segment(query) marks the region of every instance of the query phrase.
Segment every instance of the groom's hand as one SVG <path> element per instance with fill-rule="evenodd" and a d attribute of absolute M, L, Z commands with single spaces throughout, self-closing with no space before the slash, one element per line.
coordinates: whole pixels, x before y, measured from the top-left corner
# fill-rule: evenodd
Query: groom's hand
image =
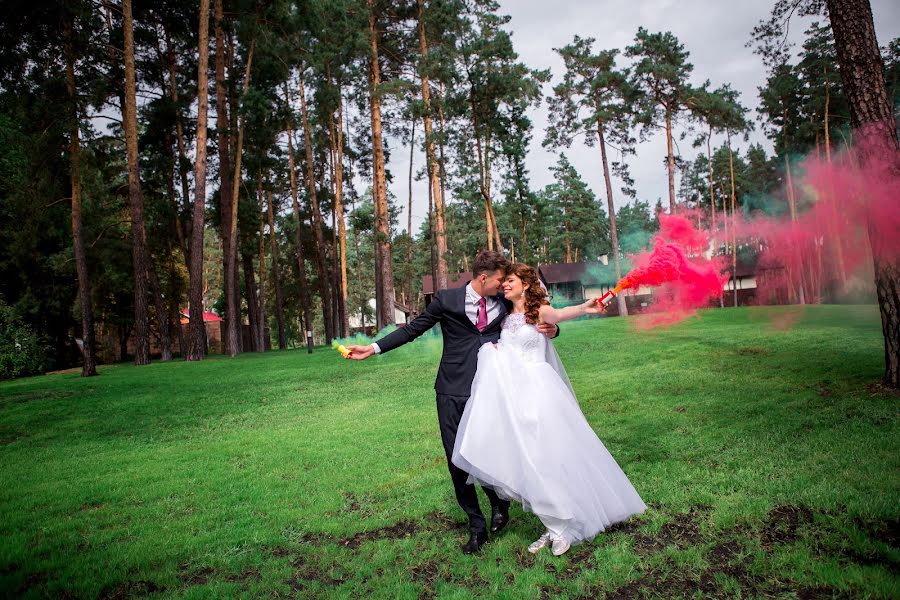
<path fill-rule="evenodd" d="M 539 331 L 550 338 L 552 338 L 556 336 L 558 332 L 558 326 L 555 324 L 551 324 L 543 322 L 539 322 L 536 327 Z"/>
<path fill-rule="evenodd" d="M 364 360 L 375 354 L 374 348 L 370 345 L 367 346 L 351 345 L 346 347 L 350 352 L 348 359 L 357 360 Z"/>

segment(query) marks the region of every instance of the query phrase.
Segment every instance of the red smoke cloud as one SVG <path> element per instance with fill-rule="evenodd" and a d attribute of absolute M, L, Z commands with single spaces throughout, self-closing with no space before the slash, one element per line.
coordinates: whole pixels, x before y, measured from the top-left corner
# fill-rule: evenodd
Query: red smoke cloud
<path fill-rule="evenodd" d="M 701 253 L 709 247 L 708 238 L 704 232 L 697 230 L 686 217 L 660 214 L 660 235 L 655 238 L 653 250 L 634 257 L 635 266 L 618 284 L 621 289 L 637 288 L 642 285 L 653 286 L 652 317 L 641 321 L 641 325 L 650 326 L 675 323 L 693 314 L 697 308 L 707 306 L 711 300 L 721 296 L 724 284 L 728 281 L 729 275 L 723 272 L 725 257 L 704 258 Z"/>
<path fill-rule="evenodd" d="M 756 304 L 813 303 L 839 300 L 854 289 L 866 291 L 872 299 L 871 243 L 878 244 L 879 255 L 889 260 L 900 258 L 900 178 L 892 168 L 895 163 L 889 153 L 865 153 L 865 168 L 859 150 L 839 153 L 832 161 L 812 156 L 799 164 L 791 188 L 781 189 L 782 202 L 789 207 L 791 194 L 795 199 L 795 216 L 788 215 L 778 219 L 753 215 L 745 219 L 739 218 L 734 226 L 739 246 L 758 253 Z"/>

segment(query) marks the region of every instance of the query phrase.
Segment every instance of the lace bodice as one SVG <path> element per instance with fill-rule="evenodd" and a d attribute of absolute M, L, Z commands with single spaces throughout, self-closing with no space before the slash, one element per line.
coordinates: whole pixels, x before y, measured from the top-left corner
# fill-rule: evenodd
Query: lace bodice
<path fill-rule="evenodd" d="M 527 362 L 545 362 L 546 343 L 544 335 L 539 332 L 534 325 L 528 324 L 525 319 L 525 315 L 520 313 L 511 313 L 505 317 L 501 327 L 501 335 L 500 340 L 504 348 L 508 348 L 519 353 Z"/>

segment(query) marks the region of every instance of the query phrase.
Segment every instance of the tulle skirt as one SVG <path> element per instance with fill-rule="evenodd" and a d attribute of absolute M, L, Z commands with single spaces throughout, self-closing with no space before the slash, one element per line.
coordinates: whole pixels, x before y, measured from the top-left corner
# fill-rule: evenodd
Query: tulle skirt
<path fill-rule="evenodd" d="M 520 502 L 526 510 L 535 513 L 554 535 L 563 535 L 572 544 L 591 539 L 611 525 L 646 510 L 646 506 L 622 470 L 589 425 L 569 387 L 551 365 L 545 362 L 526 362 L 520 354 L 501 345 L 482 345 L 471 395 L 460 422 L 452 458 L 454 464 L 470 474 L 470 481 L 493 489 L 502 497 Z"/>

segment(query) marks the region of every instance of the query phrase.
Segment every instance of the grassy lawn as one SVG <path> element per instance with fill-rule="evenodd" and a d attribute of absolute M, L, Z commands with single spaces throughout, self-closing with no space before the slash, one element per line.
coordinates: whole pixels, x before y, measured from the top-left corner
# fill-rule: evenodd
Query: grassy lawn
<path fill-rule="evenodd" d="M 879 388 L 883 350 L 877 310 L 872 307 L 718 309 L 667 330 L 637 332 L 622 318 L 566 323 L 557 344 L 585 414 L 651 509 L 557 559 L 547 552 L 532 557 L 524 548 L 543 531 L 538 519 L 514 507 L 510 526 L 473 558 L 457 550 L 467 534 L 462 511 L 456 506 L 439 439 L 432 386 L 440 351 L 439 339 L 426 339 L 364 363 L 346 363 L 331 349 L 250 354 L 201 362 L 106 366 L 97 378 L 83 379 L 74 373 L 0 383 L 0 596 L 110 598 L 151 595 L 163 597 L 494 597 L 499 598 L 574 597 L 900 597 L 900 420 L 900 398 Z"/>

